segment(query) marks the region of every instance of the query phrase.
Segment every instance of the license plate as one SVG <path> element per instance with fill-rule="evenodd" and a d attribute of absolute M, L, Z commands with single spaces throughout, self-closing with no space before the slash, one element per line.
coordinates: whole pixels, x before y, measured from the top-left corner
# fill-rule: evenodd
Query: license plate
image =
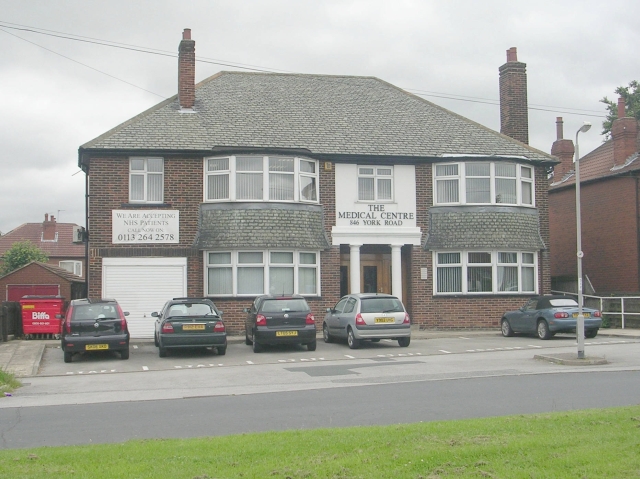
<path fill-rule="evenodd" d="M 377 318 L 375 318 L 375 323 L 395 323 L 395 318 L 379 317 Z"/>
<path fill-rule="evenodd" d="M 586 317 L 590 317 L 590 313 L 588 312 L 583 312 L 583 315 L 586 319 Z M 579 313 L 573 313 L 573 317 L 576 318 L 579 316 Z"/>
<path fill-rule="evenodd" d="M 276 336 L 281 336 L 279 337 L 286 336 L 298 336 L 298 331 L 277 331 L 276 334 Z"/>
<path fill-rule="evenodd" d="M 85 345 L 85 350 L 107 350 L 109 349 L 109 345 L 107 344 L 87 344 L 89 345 Z"/>
<path fill-rule="evenodd" d="M 191 330 L 204 330 L 205 328 L 205 324 L 187 324 L 183 325 L 182 329 L 186 331 Z"/>

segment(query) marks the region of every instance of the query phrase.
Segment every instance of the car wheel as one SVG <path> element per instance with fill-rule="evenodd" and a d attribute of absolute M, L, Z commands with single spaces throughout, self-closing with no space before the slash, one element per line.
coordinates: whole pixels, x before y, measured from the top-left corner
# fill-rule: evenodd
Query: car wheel
<path fill-rule="evenodd" d="M 590 329 L 585 332 L 585 337 L 588 338 L 594 338 L 597 336 L 598 332 L 598 328 L 594 329 Z"/>
<path fill-rule="evenodd" d="M 398 339 L 398 343 L 400 347 L 408 347 L 410 344 L 410 337 L 403 337 Z"/>
<path fill-rule="evenodd" d="M 325 322 L 325 324 L 323 324 L 323 339 L 325 343 L 331 343 L 333 342 L 333 338 L 330 334 L 328 330 L 328 327 Z"/>
<path fill-rule="evenodd" d="M 501 326 L 501 331 L 503 336 L 506 337 L 512 337 L 514 333 L 507 319 L 502 319 Z"/>
<path fill-rule="evenodd" d="M 352 329 L 350 327 L 347 332 L 347 342 L 350 349 L 358 349 L 360 345 L 360 340 L 356 339 Z"/>
<path fill-rule="evenodd" d="M 315 339 L 313 342 L 309 343 L 307 343 L 307 347 L 308 351 L 315 351 L 317 346 L 317 342 Z"/>
<path fill-rule="evenodd" d="M 226 354 L 227 346 L 219 346 L 217 347 L 216 348 L 217 354 L 220 356 L 222 356 Z"/>
<path fill-rule="evenodd" d="M 537 333 L 539 338 L 543 340 L 546 340 L 552 337 L 552 335 L 549 330 L 548 323 L 544 320 L 540 320 L 537 325 Z"/>
<path fill-rule="evenodd" d="M 252 345 L 252 342 L 249 337 L 247 333 L 245 331 L 245 344 L 248 345 Z"/>
<path fill-rule="evenodd" d="M 72 352 L 64 351 L 64 362 L 67 363 L 71 363 L 73 354 Z"/>
<path fill-rule="evenodd" d="M 154 334 L 154 343 L 156 347 L 159 347 L 159 344 L 158 339 L 156 334 Z"/>
<path fill-rule="evenodd" d="M 121 350 L 120 353 L 120 357 L 122 360 L 126 360 L 129 359 L 130 352 L 128 347 L 127 349 Z"/>
<path fill-rule="evenodd" d="M 258 353 L 262 352 L 263 348 L 255 339 L 255 335 L 252 340 L 252 349 L 254 353 Z"/>
<path fill-rule="evenodd" d="M 167 356 L 167 349 L 161 346 L 159 346 L 159 357 L 163 358 Z"/>

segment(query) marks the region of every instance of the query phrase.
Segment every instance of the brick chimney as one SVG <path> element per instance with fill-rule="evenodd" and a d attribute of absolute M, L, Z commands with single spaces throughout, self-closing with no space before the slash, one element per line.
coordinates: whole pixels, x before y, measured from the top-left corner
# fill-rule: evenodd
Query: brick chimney
<path fill-rule="evenodd" d="M 526 63 L 517 62 L 517 51 L 516 47 L 511 47 L 507 52 L 507 62 L 499 68 L 500 107 L 501 127 L 501 133 L 511 137 L 523 143 L 528 144 L 528 113 L 527 90 Z"/>
<path fill-rule="evenodd" d="M 575 151 L 573 141 L 569 139 L 563 139 L 563 117 L 557 117 L 556 125 L 557 135 L 557 139 L 553 144 L 551 150 L 551 154 L 557 157 L 562 162 L 554 167 L 554 181 L 559 181 L 565 174 L 573 169 L 573 162 Z"/>
<path fill-rule="evenodd" d="M 614 159 L 614 165 L 622 165 L 628 157 L 638 150 L 639 146 L 637 142 L 640 141 L 638 137 L 638 123 L 635 118 L 626 116 L 625 105 L 624 99 L 620 97 L 618 100 L 618 118 L 612 123 L 611 136 L 613 141 Z"/>
<path fill-rule="evenodd" d="M 49 220 L 49 215 L 45 213 L 45 219 L 42 224 L 43 228 L 42 233 L 42 241 L 56 241 L 57 239 L 56 223 L 55 218 L 52 214 Z"/>
<path fill-rule="evenodd" d="M 191 39 L 191 29 L 184 29 L 183 34 L 183 38 L 179 45 L 179 67 L 178 90 L 178 97 L 181 110 L 192 110 L 195 102 L 195 41 Z"/>

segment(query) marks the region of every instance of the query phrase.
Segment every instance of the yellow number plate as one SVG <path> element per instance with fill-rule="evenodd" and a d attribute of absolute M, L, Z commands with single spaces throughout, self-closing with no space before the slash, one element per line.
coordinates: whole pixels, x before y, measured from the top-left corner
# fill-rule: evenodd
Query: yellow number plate
<path fill-rule="evenodd" d="M 88 344 L 85 346 L 85 350 L 107 350 L 109 349 L 109 345 L 107 344 Z"/>
<path fill-rule="evenodd" d="M 395 319 L 394 318 L 378 317 L 380 318 L 375 318 L 375 323 L 395 323 Z"/>
<path fill-rule="evenodd" d="M 276 336 L 298 336 L 298 331 L 277 331 L 276 334 Z"/>
<path fill-rule="evenodd" d="M 186 331 L 187 330 L 204 330 L 205 328 L 205 324 L 185 324 L 182 329 Z"/>
<path fill-rule="evenodd" d="M 583 315 L 586 319 L 586 317 L 590 317 L 590 313 L 588 312 L 583 312 Z M 580 315 L 577 313 L 573 313 L 573 317 L 576 318 Z"/>

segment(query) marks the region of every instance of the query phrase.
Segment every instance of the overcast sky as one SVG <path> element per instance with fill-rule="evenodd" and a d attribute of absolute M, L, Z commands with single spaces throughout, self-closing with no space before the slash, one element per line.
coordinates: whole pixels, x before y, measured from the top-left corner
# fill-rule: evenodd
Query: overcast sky
<path fill-rule="evenodd" d="M 41 222 L 47 212 L 61 221 L 84 225 L 84 176 L 77 167 L 78 147 L 177 92 L 177 49 L 184 28 L 191 28 L 198 59 L 283 72 L 375 76 L 495 130 L 499 130 L 498 67 L 506 62 L 506 49 L 517 46 L 519 61 L 527 63 L 530 145 L 548 153 L 556 136 L 555 117 L 564 116 L 565 138 L 572 138 L 585 120 L 595 125 L 589 132 L 580 134 L 580 153 L 585 154 L 603 142 L 600 134 L 605 108 L 599 101 L 604 95 L 615 101 L 614 88 L 640 79 L 636 48 L 640 43 L 640 1 L 634 0 L 535 0 L 440 0 L 436 1 L 370 0 L 260 0 L 107 0 L 0 0 L 0 232 L 5 233 L 26 222 Z M 219 64 L 196 62 L 197 82 L 222 70 L 239 69 Z M 105 41 L 163 53 L 154 54 L 66 39 L 59 36 Z"/>

